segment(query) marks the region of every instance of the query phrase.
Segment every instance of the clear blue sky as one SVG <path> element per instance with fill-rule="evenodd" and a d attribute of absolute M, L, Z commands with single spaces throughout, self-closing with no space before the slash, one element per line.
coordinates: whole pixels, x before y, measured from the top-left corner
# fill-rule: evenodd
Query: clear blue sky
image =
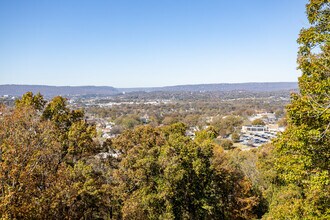
<path fill-rule="evenodd" d="M 155 0 L 19 0 L 0 0 L 0 84 L 86 85 L 106 85 L 118 87 L 135 87 L 209 83 L 297 81 L 299 73 L 296 69 L 297 39 L 300 29 L 308 25 L 305 13 L 306 0 Z"/>

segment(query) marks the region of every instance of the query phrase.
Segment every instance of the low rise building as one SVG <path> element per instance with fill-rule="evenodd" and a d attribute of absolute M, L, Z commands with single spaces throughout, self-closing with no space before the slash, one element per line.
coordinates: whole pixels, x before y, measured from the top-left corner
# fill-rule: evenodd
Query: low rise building
<path fill-rule="evenodd" d="M 254 125 L 245 125 L 247 126 L 242 126 L 241 132 L 243 133 L 247 133 L 251 132 L 260 133 L 268 132 L 269 130 L 268 126 Z"/>

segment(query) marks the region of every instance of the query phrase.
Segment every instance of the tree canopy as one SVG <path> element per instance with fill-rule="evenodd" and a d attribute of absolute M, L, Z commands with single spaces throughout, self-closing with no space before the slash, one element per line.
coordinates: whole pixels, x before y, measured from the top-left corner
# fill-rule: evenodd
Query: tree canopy
<path fill-rule="evenodd" d="M 57 96 L 44 107 L 46 102 L 40 94 L 34 95 L 29 92 L 16 102 L 16 108 L 12 110 L 5 108 L 1 109 L 2 114 L 0 122 L 0 218 L 5 219 L 94 219 L 99 217 L 106 218 L 109 214 L 109 186 L 100 172 L 95 169 L 89 161 L 98 151 L 97 144 L 94 140 L 95 132 L 95 126 L 86 124 L 80 111 L 68 110 L 65 99 Z"/>
<path fill-rule="evenodd" d="M 308 19 L 310 26 L 301 30 L 298 40 L 299 45 L 298 58 L 298 67 L 301 71 L 302 75 L 299 79 L 299 93 L 292 95 L 291 102 L 287 108 L 287 120 L 288 126 L 286 130 L 278 139 L 275 143 L 275 159 L 274 163 L 278 179 L 277 186 L 278 187 L 270 204 L 269 219 L 330 219 L 330 3 L 326 0 L 311 0 L 306 6 Z"/>
<path fill-rule="evenodd" d="M 214 142 L 218 132 L 213 127 L 197 132 L 194 140 L 186 135 L 187 126 L 182 123 L 156 127 L 145 125 L 126 130 L 119 136 L 101 143 L 97 141 L 95 126 L 85 122 L 83 110 L 71 110 L 63 97 L 55 97 L 47 103 L 40 94 L 27 93 L 18 101 L 13 109 L 1 106 L 0 140 L 0 218 L 9 219 L 202 219 L 249 219 L 260 216 L 259 204 L 261 199 L 250 179 L 245 176 L 241 169 L 232 163 L 222 148 Z M 111 156 L 110 152 L 114 153 L 118 156 Z"/>
<path fill-rule="evenodd" d="M 299 92 L 291 95 L 291 103 L 287 106 L 285 122 L 287 128 L 273 143 L 248 151 L 242 151 L 236 148 L 228 137 L 235 141 L 239 141 L 238 127 L 242 126 L 243 118 L 235 115 L 204 118 L 199 114 L 194 115 L 171 113 L 171 106 L 165 115 L 161 112 L 150 117 L 151 123 L 147 125 L 143 123 L 137 114 L 121 113 L 118 109 L 110 114 L 117 124 L 116 137 L 104 140 L 98 139 L 96 126 L 87 122 L 83 109 L 70 109 L 65 98 L 58 96 L 46 102 L 41 94 L 27 93 L 17 100 L 13 108 L 0 105 L 0 219 L 257 219 L 330 219 L 330 4 L 328 0 L 310 0 L 306 7 L 310 26 L 302 29 L 299 36 L 298 67 L 303 74 L 299 79 Z M 205 119 L 209 126 L 203 130 L 196 131 L 194 138 L 187 135 L 187 128 Z M 253 124 L 262 126 L 263 120 L 255 120 Z M 181 123 L 181 119 L 188 124 Z"/>

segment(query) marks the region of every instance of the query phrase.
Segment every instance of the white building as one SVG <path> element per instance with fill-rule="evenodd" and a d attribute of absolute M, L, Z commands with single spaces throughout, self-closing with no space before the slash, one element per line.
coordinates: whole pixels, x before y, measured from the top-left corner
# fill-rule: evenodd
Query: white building
<path fill-rule="evenodd" d="M 244 133 L 258 133 L 273 132 L 271 133 L 283 132 L 285 128 L 277 126 L 279 125 L 277 124 L 269 124 L 264 126 L 260 125 L 250 125 L 242 126 L 241 132 Z"/>
<path fill-rule="evenodd" d="M 242 126 L 242 133 L 247 133 L 251 132 L 256 133 L 262 133 L 270 131 L 268 130 L 270 129 L 266 126 L 256 125 L 245 125 L 247 126 Z"/>

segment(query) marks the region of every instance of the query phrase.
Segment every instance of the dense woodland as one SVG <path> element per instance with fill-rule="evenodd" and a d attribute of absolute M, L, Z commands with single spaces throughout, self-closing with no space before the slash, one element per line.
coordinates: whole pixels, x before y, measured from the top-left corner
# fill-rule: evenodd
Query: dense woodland
<path fill-rule="evenodd" d="M 197 132 L 194 139 L 184 135 L 190 123 L 186 120 L 188 113 L 169 123 L 140 125 L 125 128 L 117 137 L 102 141 L 98 139 L 95 125 L 89 123 L 83 110 L 70 108 L 65 98 L 58 96 L 47 102 L 41 94 L 26 93 L 12 106 L 0 105 L 0 219 L 262 219 L 330 219 L 330 62 L 330 3 L 326 0 L 311 0 L 306 8 L 310 27 L 302 29 L 299 38 L 298 66 L 303 75 L 299 78 L 299 93 L 292 94 L 290 104 L 286 107 L 288 128 L 274 142 L 249 151 L 242 151 L 238 149 L 225 150 L 215 139 L 221 131 L 211 124 L 205 129 Z M 107 111 L 108 117 L 123 117 L 126 113 L 119 115 Z M 93 109 L 94 113 L 103 114 L 101 109 Z M 204 111 L 201 103 L 200 112 Z"/>

